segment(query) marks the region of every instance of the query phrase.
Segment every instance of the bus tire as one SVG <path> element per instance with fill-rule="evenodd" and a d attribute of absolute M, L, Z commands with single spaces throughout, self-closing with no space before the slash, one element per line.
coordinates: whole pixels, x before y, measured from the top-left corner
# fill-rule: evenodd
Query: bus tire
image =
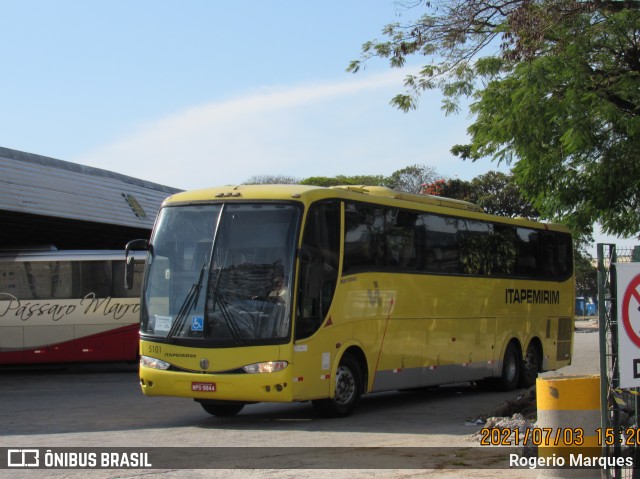
<path fill-rule="evenodd" d="M 214 404 L 201 402 L 201 407 L 208 413 L 215 416 L 220 417 L 230 417 L 235 415 L 243 409 L 245 405 L 241 403 L 228 403 L 230 404 L 216 403 Z"/>
<path fill-rule="evenodd" d="M 521 364 L 521 360 L 518 349 L 515 344 L 512 342 L 507 345 L 502 366 L 502 372 L 501 376 L 498 380 L 498 388 L 502 391 L 510 391 L 515 389 L 518 385 L 520 377 Z"/>
<path fill-rule="evenodd" d="M 528 347 L 524 360 L 522 361 L 519 382 L 520 387 L 528 388 L 532 386 L 536 383 L 536 379 L 540 370 L 541 356 L 540 350 L 535 343 L 531 342 Z"/>
<path fill-rule="evenodd" d="M 334 397 L 326 399 L 314 400 L 312 402 L 314 408 L 322 417 L 346 417 L 352 414 L 358 404 L 363 388 L 363 377 L 361 367 L 358 361 L 351 354 L 345 354 L 341 360 L 336 373 L 336 388 Z"/>

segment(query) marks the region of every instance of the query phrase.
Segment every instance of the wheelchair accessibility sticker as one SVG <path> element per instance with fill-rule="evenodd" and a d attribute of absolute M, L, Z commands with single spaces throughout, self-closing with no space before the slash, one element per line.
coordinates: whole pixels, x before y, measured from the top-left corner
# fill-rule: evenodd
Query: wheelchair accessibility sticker
<path fill-rule="evenodd" d="M 203 331 L 204 327 L 203 326 L 204 320 L 203 316 L 192 316 L 191 327 L 191 331 L 197 332 L 199 331 Z"/>

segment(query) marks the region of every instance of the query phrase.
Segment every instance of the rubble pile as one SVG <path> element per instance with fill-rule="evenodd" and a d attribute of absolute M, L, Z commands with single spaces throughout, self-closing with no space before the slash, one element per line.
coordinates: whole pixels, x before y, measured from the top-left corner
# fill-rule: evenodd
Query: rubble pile
<path fill-rule="evenodd" d="M 537 419 L 536 396 L 535 385 L 517 395 L 514 399 L 505 401 L 501 404 L 495 407 L 490 413 L 485 416 L 481 416 L 473 420 L 467 424 L 480 426 L 484 429 L 506 429 L 513 430 L 518 429 L 520 433 L 524 434 L 526 430 L 533 427 Z M 482 436 L 482 431 L 478 431 L 471 436 L 471 440 L 478 441 Z"/>

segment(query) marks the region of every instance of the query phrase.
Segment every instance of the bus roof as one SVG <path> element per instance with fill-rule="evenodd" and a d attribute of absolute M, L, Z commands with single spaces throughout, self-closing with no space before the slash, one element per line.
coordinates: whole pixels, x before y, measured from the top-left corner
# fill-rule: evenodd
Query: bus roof
<path fill-rule="evenodd" d="M 379 186 L 355 185 L 343 185 L 328 187 L 292 184 L 282 185 L 233 185 L 196 190 L 178 193 L 166 199 L 163 205 L 168 205 L 180 203 L 188 203 L 209 202 L 221 200 L 287 200 L 294 199 L 308 204 L 318 200 L 332 198 L 369 202 L 402 208 L 425 210 L 441 214 L 449 214 L 474 218 L 481 220 L 497 220 L 514 224 L 520 224 L 540 227 L 541 223 L 521 218 L 515 218 L 486 214 L 481 207 L 469 202 L 431 195 L 415 194 L 394 190 L 390 188 Z M 564 225 L 543 223 L 544 227 L 569 231 Z"/>
<path fill-rule="evenodd" d="M 197 190 L 175 194 L 166 200 L 167 203 L 201 201 L 223 199 L 286 199 L 290 198 L 301 199 L 307 196 L 310 200 L 333 197 L 346 198 L 357 198 L 362 199 L 362 195 L 379 198 L 388 198 L 446 207 L 461 209 L 469 211 L 482 212 L 481 208 L 469 202 L 430 195 L 414 194 L 403 192 L 380 186 L 354 185 L 344 185 L 329 187 L 302 185 L 237 185 Z"/>

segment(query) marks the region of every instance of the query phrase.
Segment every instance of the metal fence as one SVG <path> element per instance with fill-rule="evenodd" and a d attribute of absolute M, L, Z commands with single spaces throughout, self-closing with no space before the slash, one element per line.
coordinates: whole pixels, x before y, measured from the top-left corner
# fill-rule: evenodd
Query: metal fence
<path fill-rule="evenodd" d="M 635 444 L 635 438 L 630 442 L 625 432 L 638 430 L 638 388 L 624 389 L 619 388 L 618 341 L 618 321 L 616 281 L 615 268 L 611 268 L 611 264 L 636 261 L 633 250 L 619 249 L 613 244 L 597 244 L 598 262 L 598 308 L 600 340 L 601 402 L 601 423 L 603 430 L 612 430 L 615 436 L 613 445 L 603 444 L 606 454 L 618 457 L 624 453 L 632 453 L 635 457 L 634 463 L 640 466 L 639 447 L 635 445 L 623 451 L 623 445 L 628 442 Z M 640 469 L 620 467 L 612 467 L 605 471 L 607 478 L 640 478 Z"/>

